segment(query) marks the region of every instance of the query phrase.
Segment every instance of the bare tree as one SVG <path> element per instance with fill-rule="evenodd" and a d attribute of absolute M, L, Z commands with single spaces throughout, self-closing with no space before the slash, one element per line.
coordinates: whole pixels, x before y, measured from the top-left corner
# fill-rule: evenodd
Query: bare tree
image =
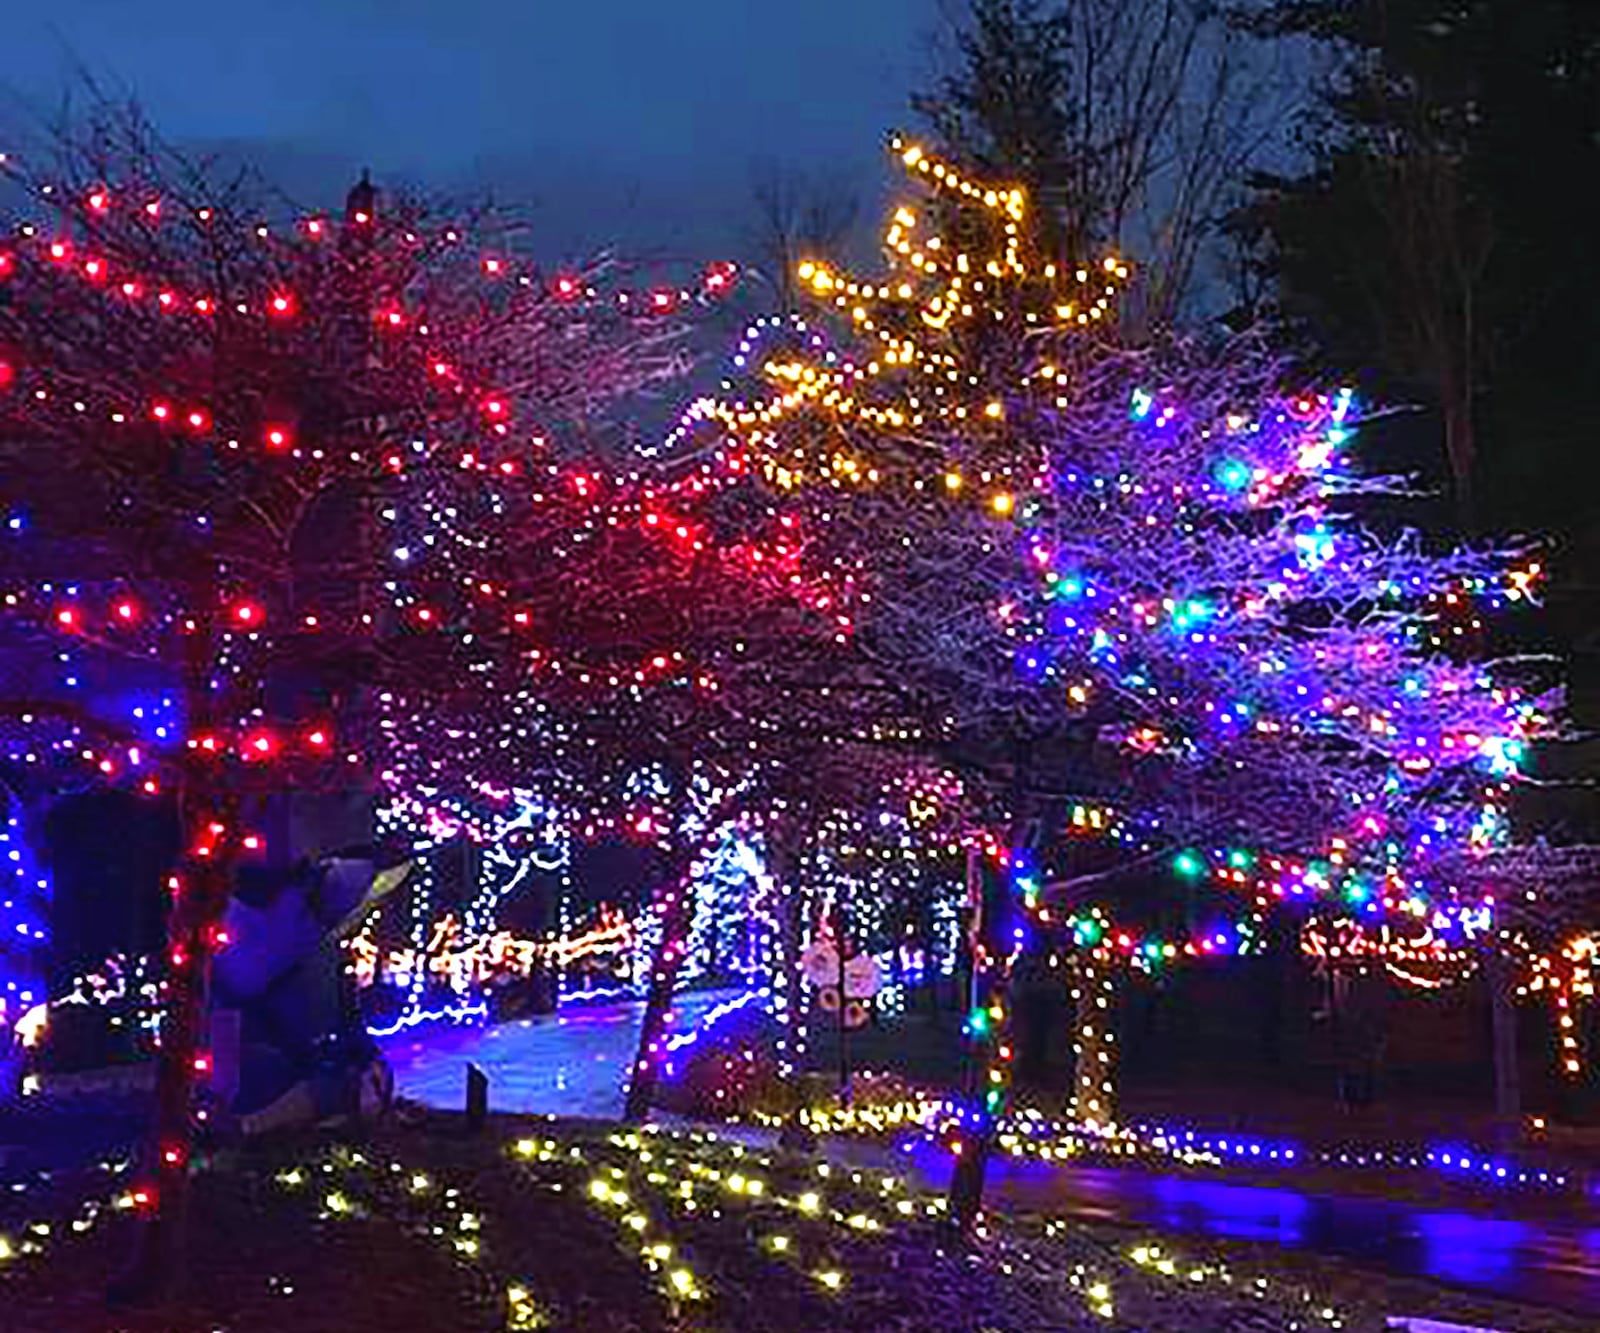
<path fill-rule="evenodd" d="M 1072 259 L 1087 258 L 1100 248 L 1137 257 L 1143 278 L 1123 308 L 1123 328 L 1136 337 L 1169 326 L 1177 315 L 1200 300 L 1212 243 L 1246 178 L 1283 124 L 1290 103 L 1280 49 L 1255 44 L 1232 28 L 1222 7 L 1207 0 L 1062 0 L 1046 9 L 1041 0 L 964 0 L 947 14 L 935 46 L 938 75 L 930 92 L 913 97 L 913 107 L 943 147 L 992 177 L 1016 179 L 1034 196 L 1048 245 Z"/>
<path fill-rule="evenodd" d="M 756 276 L 770 283 L 782 314 L 798 309 L 800 295 L 795 276 L 799 264 L 807 258 L 838 252 L 845 244 L 859 216 L 859 198 L 841 178 L 823 173 L 806 173 L 776 162 L 764 162 L 752 170 L 749 216 L 745 241 L 755 260 Z"/>
<path fill-rule="evenodd" d="M 1386 366 L 1407 389 L 1419 389 L 1439 404 L 1445 455 L 1459 515 L 1470 521 L 1478 450 L 1474 414 L 1497 326 L 1491 284 L 1494 262 L 1509 242 L 1475 173 L 1473 155 L 1480 113 L 1473 107 L 1474 72 L 1456 56 L 1411 62 L 1376 43 L 1405 30 L 1399 18 L 1354 19 L 1330 6 L 1266 6 L 1244 11 L 1243 27 L 1275 44 L 1306 30 L 1328 39 L 1332 69 L 1317 86 L 1321 104 L 1303 122 L 1311 169 L 1302 177 L 1260 172 L 1250 182 L 1256 195 L 1240 215 L 1241 227 L 1266 242 L 1259 266 L 1276 278 L 1286 315 L 1315 325 L 1324 349 L 1357 364 Z M 1539 303 L 1520 296 L 1513 326 L 1533 319 Z"/>

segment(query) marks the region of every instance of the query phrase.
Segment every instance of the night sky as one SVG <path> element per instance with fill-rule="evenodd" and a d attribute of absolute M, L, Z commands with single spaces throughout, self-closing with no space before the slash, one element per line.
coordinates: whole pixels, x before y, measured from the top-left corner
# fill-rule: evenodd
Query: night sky
<path fill-rule="evenodd" d="M 534 206 L 530 216 L 552 250 L 565 253 L 612 242 L 696 256 L 734 244 L 747 221 L 752 170 L 773 158 L 845 178 L 862 189 L 870 219 L 886 176 L 882 132 L 908 123 L 907 94 L 926 72 L 938 0 L 805 0 L 787 5 L 745 0 L 272 0 L 55 0 L 9 11 L 0 56 L 0 126 L 53 107 L 84 65 L 108 86 L 133 92 L 166 136 L 186 146 L 221 147 L 261 165 L 297 198 L 322 203 L 366 164 L 383 180 L 405 180 L 455 192 L 492 185 L 499 199 Z"/>

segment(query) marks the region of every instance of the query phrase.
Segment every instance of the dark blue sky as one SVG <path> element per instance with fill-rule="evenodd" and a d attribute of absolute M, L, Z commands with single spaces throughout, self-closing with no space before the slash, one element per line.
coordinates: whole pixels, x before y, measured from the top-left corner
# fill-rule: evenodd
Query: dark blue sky
<path fill-rule="evenodd" d="M 298 196 L 320 200 L 361 166 L 449 191 L 492 184 L 508 200 L 537 202 L 532 217 L 558 251 L 613 241 L 700 253 L 708 246 L 728 246 L 743 221 L 752 164 L 772 157 L 847 177 L 875 196 L 886 169 L 880 146 L 884 130 L 907 123 L 906 94 L 927 68 L 927 35 L 937 19 L 937 0 L 678 0 L 149 0 L 57 0 L 8 12 L 0 55 L 0 87 L 32 108 L 53 106 L 81 62 L 109 84 L 133 91 L 169 139 L 236 146 Z"/>

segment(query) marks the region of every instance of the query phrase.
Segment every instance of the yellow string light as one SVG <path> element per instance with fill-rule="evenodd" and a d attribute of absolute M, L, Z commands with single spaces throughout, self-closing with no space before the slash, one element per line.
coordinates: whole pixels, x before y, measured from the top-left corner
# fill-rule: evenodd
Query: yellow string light
<path fill-rule="evenodd" d="M 787 488 L 815 481 L 838 486 L 880 480 L 884 465 L 858 460 L 856 470 L 841 470 L 815 458 L 808 443 L 792 446 L 772 431 L 789 419 L 813 412 L 890 437 L 951 421 L 1000 428 L 1009 416 L 1003 398 L 983 389 L 982 364 L 962 342 L 962 330 L 1008 321 L 1038 332 L 1079 330 L 1107 316 L 1129 266 L 1114 255 L 1093 264 L 1064 265 L 1036 252 L 1025 191 L 975 180 L 918 145 L 896 137 L 891 145 L 914 183 L 976 214 L 989 241 L 979 249 L 965 248 L 950 237 L 925 230 L 926 215 L 906 205 L 894 209 L 883 237 L 889 272 L 882 281 L 865 280 L 817 259 L 806 259 L 795 270 L 807 294 L 844 316 L 861 347 L 854 357 L 772 359 L 760 368 L 774 393 L 758 402 L 713 402 L 706 414 L 743 440 L 771 478 Z M 1054 398 L 1063 378 L 1054 362 L 1003 386 L 1007 394 L 1028 391 L 1037 378 Z"/>

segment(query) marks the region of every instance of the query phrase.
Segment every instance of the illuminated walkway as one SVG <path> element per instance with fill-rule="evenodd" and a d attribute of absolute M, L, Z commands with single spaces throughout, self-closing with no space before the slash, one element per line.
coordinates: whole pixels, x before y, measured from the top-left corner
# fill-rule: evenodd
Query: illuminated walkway
<path fill-rule="evenodd" d="M 457 1109 L 463 1104 L 465 1073 L 468 1063 L 476 1064 L 489 1076 L 491 1110 L 607 1119 L 621 1115 L 623 1076 L 636 1051 L 643 1002 L 622 1002 L 569 1009 L 563 1013 L 490 1026 L 451 1027 L 436 1026 L 386 1038 L 381 1044 L 395 1071 L 397 1094 L 430 1106 Z M 684 995 L 676 1004 L 673 1031 L 682 1031 L 713 1006 L 737 993 L 730 991 L 706 991 Z"/>

